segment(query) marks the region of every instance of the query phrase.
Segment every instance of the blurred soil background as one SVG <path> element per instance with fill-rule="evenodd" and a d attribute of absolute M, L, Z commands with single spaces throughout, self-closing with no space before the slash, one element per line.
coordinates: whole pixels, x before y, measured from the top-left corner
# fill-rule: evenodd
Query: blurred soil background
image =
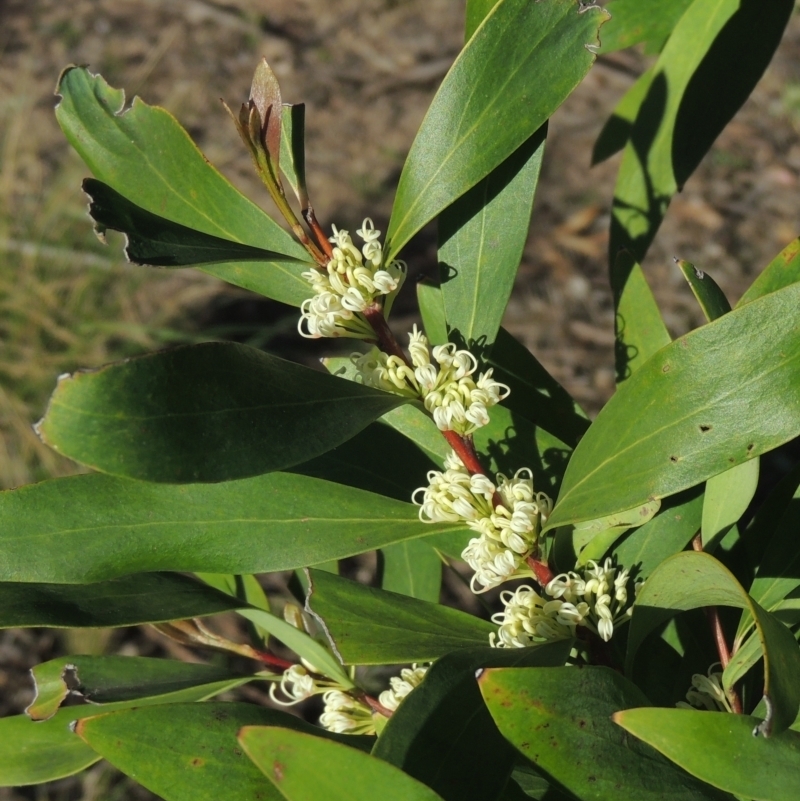
<path fill-rule="evenodd" d="M 10 487 L 77 471 L 74 465 L 42 447 L 32 430 L 60 373 L 183 342 L 233 338 L 312 364 L 331 345 L 305 342 L 296 332 L 296 311 L 245 293 L 195 270 L 154 270 L 124 264 L 119 239 L 106 248 L 93 234 L 79 182 L 88 172 L 62 136 L 53 114 L 53 90 L 60 70 L 69 63 L 88 64 L 112 84 L 174 113 L 213 163 L 256 203 L 270 204 L 219 98 L 234 107 L 246 98 L 256 60 L 265 55 L 281 81 L 284 102 L 306 102 L 309 189 L 321 222 L 354 230 L 367 215 L 384 231 L 403 160 L 433 94 L 463 42 L 462 0 L 151 0 L 0 0 L 0 487 Z M 628 51 L 600 58 L 588 77 L 553 118 L 528 243 L 505 323 L 592 414 L 613 392 L 613 313 L 605 259 L 610 205 L 619 157 L 590 169 L 591 146 L 614 105 L 649 62 L 641 53 Z M 800 16 L 796 13 L 768 73 L 673 204 L 644 267 L 673 335 L 701 324 L 700 312 L 671 257 L 682 257 L 709 271 L 734 303 L 769 260 L 800 232 L 798 216 L 800 158 Z M 0 715 L 20 712 L 32 697 L 27 670 L 40 661 L 68 652 L 164 653 L 164 638 L 141 631 L 134 635 L 29 630 L 0 634 Z M 101 765 L 83 776 L 40 788 L 0 792 L 0 800 L 145 798 L 149 796 Z M 422 276 L 436 276 L 435 230 L 425 229 L 404 253 L 413 277 L 392 321 L 399 332 L 414 323 L 413 283 Z"/>

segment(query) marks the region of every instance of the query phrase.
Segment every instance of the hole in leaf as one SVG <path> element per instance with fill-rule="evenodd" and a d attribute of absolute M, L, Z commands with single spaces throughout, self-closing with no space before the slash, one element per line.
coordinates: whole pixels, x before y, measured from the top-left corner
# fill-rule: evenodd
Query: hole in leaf
<path fill-rule="evenodd" d="M 712 426 L 710 425 L 704 424 L 700 424 L 699 428 L 702 433 L 705 433 L 711 430 Z"/>
<path fill-rule="evenodd" d="M 670 461 L 674 463 L 676 463 L 679 461 L 678 457 L 673 455 L 674 456 L 670 456 Z"/>

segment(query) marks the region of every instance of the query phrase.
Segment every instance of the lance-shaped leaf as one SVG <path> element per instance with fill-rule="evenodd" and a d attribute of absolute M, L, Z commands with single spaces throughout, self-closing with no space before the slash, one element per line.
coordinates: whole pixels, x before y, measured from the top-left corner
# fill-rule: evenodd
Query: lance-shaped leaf
<path fill-rule="evenodd" d="M 602 31 L 602 45 L 599 52 L 606 53 L 627 48 L 642 42 L 646 43 L 646 53 L 657 53 L 668 38 L 681 16 L 694 0 L 650 0 L 645 5 L 638 0 L 613 0 L 606 6 L 612 18 Z"/>
<path fill-rule="evenodd" d="M 432 546 L 425 540 L 410 540 L 382 549 L 383 565 L 383 577 L 381 586 L 384 590 L 435 603 L 439 602 L 442 574 L 442 560 Z"/>
<path fill-rule="evenodd" d="M 656 628 L 682 611 L 711 606 L 730 606 L 748 610 L 755 620 L 764 655 L 764 695 L 771 699 L 770 713 L 761 725 L 760 732 L 766 736 L 783 731 L 794 722 L 800 708 L 800 689 L 795 678 L 800 674 L 800 649 L 789 629 L 753 601 L 729 570 L 709 554 L 689 551 L 677 554 L 664 561 L 650 576 L 637 596 L 629 631 L 626 670 L 631 671 L 636 653 L 647 635 Z M 726 689 L 732 686 L 728 676 L 722 675 Z"/>
<path fill-rule="evenodd" d="M 463 345 L 475 353 L 491 347 L 495 339 L 511 293 L 527 237 L 533 201 L 541 167 L 546 135 L 546 124 L 484 179 L 441 213 L 439 220 L 439 242 L 438 257 L 441 274 L 441 284 L 450 340 Z"/>
<path fill-rule="evenodd" d="M 281 118 L 282 131 L 280 153 L 280 169 L 292 188 L 302 209 L 307 209 L 309 202 L 306 185 L 305 164 L 305 104 L 285 104 Z"/>
<path fill-rule="evenodd" d="M 206 343 L 151 354 L 101 368 L 61 377 L 37 431 L 44 442 L 62 454 L 100 471 L 151 481 L 180 482 L 229 480 L 287 468 L 313 458 L 348 440 L 385 412 L 408 401 L 400 396 L 364 387 L 235 343 Z"/>
<path fill-rule="evenodd" d="M 502 405 L 516 415 L 520 415 L 535 425 L 541 427 L 571 447 L 575 447 L 588 428 L 590 423 L 583 409 L 547 371 L 529 350 L 504 329 L 500 327 L 497 337 L 486 362 L 494 371 L 495 379 L 510 386 L 511 393 Z"/>
<path fill-rule="evenodd" d="M 307 609 L 319 619 L 340 659 L 346 665 L 386 664 L 430 661 L 456 649 L 487 645 L 489 634 L 497 628 L 492 623 L 451 608 L 360 584 L 324 571 L 310 569 L 311 586 L 307 601 Z"/>
<path fill-rule="evenodd" d="M 615 723 L 653 747 L 700 780 L 739 797 L 763 801 L 795 801 L 800 795 L 800 733 L 786 731 L 766 741 L 751 734 L 760 721 L 754 717 L 696 710 L 641 708 L 617 712 L 613 718 Z"/>
<path fill-rule="evenodd" d="M 783 288 L 793 283 L 800 281 L 800 238 L 793 241 L 780 252 L 758 277 L 739 300 L 737 307 L 741 306 L 767 294 Z"/>
<path fill-rule="evenodd" d="M 439 792 L 446 801 L 480 801 L 495 797 L 506 782 L 514 761 L 514 750 L 497 730 L 484 704 L 475 679 L 476 671 L 489 667 L 563 666 L 573 644 L 569 639 L 526 649 L 467 649 L 448 654 L 440 659 L 428 670 L 422 683 L 404 700 L 388 722 L 373 750 L 373 755 L 393 764 Z"/>
<path fill-rule="evenodd" d="M 275 726 L 268 727 L 246 726 L 239 732 L 238 741 L 248 756 L 270 781 L 276 797 L 286 801 L 374 801 L 377 790 L 384 801 L 441 801 L 441 797 L 431 789 L 390 764 L 342 744 L 323 739 L 318 736 Z"/>
<path fill-rule="evenodd" d="M 546 0 L 534 4 L 526 0 L 501 0 L 484 20 L 456 60 L 437 93 L 415 139 L 401 175 L 387 235 L 386 260 L 392 260 L 414 234 L 498 166 L 540 128 L 586 74 L 596 56 L 586 47 L 598 44 L 597 31 L 608 15 L 598 7 L 581 7 L 573 0 Z"/>
<path fill-rule="evenodd" d="M 186 689 L 219 682 L 236 680 L 250 677 L 232 673 L 229 668 L 204 664 L 195 664 L 159 658 L 124 656 L 102 656 L 78 655 L 58 658 L 35 666 L 31 672 L 35 685 L 36 695 L 26 712 L 32 720 L 43 720 L 52 717 L 69 694 L 80 697 L 93 704 L 106 704 L 174 693 Z"/>
<path fill-rule="evenodd" d="M 448 334 L 444 303 L 441 287 L 433 285 L 425 281 L 420 281 L 417 285 L 417 299 L 425 333 L 431 346 L 442 345 L 448 343 Z"/>
<path fill-rule="evenodd" d="M 608 668 L 588 666 L 578 669 L 574 667 L 491 669 L 480 675 L 479 686 L 490 712 L 501 733 L 543 772 L 580 799 L 616 799 L 620 801 L 646 801 L 724 799 L 725 795 L 698 782 L 653 749 L 627 736 L 610 719 L 611 714 L 622 709 L 647 706 L 648 700 L 635 685 Z"/>
<path fill-rule="evenodd" d="M 722 290 L 710 275 L 685 260 L 675 259 L 676 263 L 684 276 L 700 306 L 706 319 L 712 321 L 731 311 L 731 306 Z"/>
<path fill-rule="evenodd" d="M 76 728 L 79 737 L 118 769 L 167 801 L 254 801 L 284 801 L 285 797 L 265 780 L 264 775 L 243 754 L 235 735 L 244 726 L 278 726 L 343 741 L 355 747 L 369 748 L 374 738 L 330 734 L 286 713 L 249 704 L 235 703 L 208 703 L 192 705 L 181 704 L 128 710 L 81 719 Z"/>
<path fill-rule="evenodd" d="M 133 481 L 95 474 L 53 480 L 0 494 L 0 581 L 87 583 L 139 572 L 159 571 L 253 573 L 287 570 L 353 555 L 409 539 L 458 530 L 459 526 L 421 523 L 414 505 L 306 476 L 275 473 L 251 479 L 213 484 L 175 486 Z"/>
<path fill-rule="evenodd" d="M 0 582 L 0 628 L 45 627 L 114 627 L 206 616 L 241 608 L 241 602 L 185 576 L 169 573 L 144 573 L 83 585 L 35 582 L 27 583 Z M 8 506 L 7 495 L 0 495 L 0 509 Z M 90 505 L 82 510 L 88 515 L 92 514 Z M 58 548 L 53 539 L 51 545 Z"/>
<path fill-rule="evenodd" d="M 129 261 L 137 264 L 167 267 L 178 267 L 227 262 L 274 262 L 297 263 L 299 259 L 208 234 L 171 221 L 150 212 L 136 205 L 107 185 L 95 179 L 84 179 L 83 189 L 90 199 L 89 213 L 95 221 L 95 229 L 101 239 L 109 228 L 126 234 L 125 252 Z"/>
<path fill-rule="evenodd" d="M 641 268 L 629 251 L 622 250 L 616 255 L 611 272 L 611 284 L 615 308 L 615 352 L 616 382 L 618 387 L 626 380 L 657 351 L 672 341 L 654 297 Z"/>
<path fill-rule="evenodd" d="M 800 339 L 797 335 L 795 314 L 800 298 L 800 285 L 794 284 L 744 306 L 684 336 L 658 351 L 612 397 L 574 452 L 563 480 L 562 491 L 546 528 L 597 518 L 681 491 L 774 448 L 800 434 L 800 407 L 794 402 L 800 377 Z"/>
<path fill-rule="evenodd" d="M 659 227 L 674 193 L 683 186 L 720 133 L 750 94 L 772 57 L 794 6 L 793 0 L 779 0 L 766 6 L 759 0 L 695 0 L 680 17 L 656 64 L 623 155 L 615 192 L 609 252 L 613 257 L 622 246 L 630 250 L 638 261 L 642 260 Z"/>
<path fill-rule="evenodd" d="M 0 719 L 0 788 L 44 783 L 75 774 L 100 760 L 100 755 L 77 737 L 70 729 L 70 722 L 102 712 L 160 704 L 172 705 L 185 702 L 200 701 L 231 689 L 249 680 L 245 678 L 218 682 L 163 695 L 100 706 L 92 705 L 74 706 L 60 710 L 48 720 L 34 722 L 25 714 Z"/>
<path fill-rule="evenodd" d="M 109 86 L 102 77 L 93 75 L 84 68 L 71 66 L 61 74 L 57 91 L 62 97 L 55 114 L 67 138 L 96 177 L 143 209 L 171 221 L 207 234 L 296 258 L 299 263 L 241 261 L 208 265 L 201 269 L 224 280 L 286 303 L 300 305 L 310 294 L 308 285 L 301 275 L 310 259 L 306 251 L 266 214 L 237 190 L 207 161 L 175 118 L 163 109 L 147 105 L 137 97 L 126 111 L 124 93 Z"/>

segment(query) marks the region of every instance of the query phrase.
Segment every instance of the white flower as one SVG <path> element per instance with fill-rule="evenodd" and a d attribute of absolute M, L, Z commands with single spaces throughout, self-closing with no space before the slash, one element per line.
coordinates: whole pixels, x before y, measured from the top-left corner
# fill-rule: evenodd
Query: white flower
<path fill-rule="evenodd" d="M 734 713 L 722 684 L 722 672 L 713 672 L 720 663 L 716 663 L 710 666 L 707 677 L 697 673 L 692 676 L 692 688 L 686 693 L 687 702 L 679 702 L 675 705 L 680 708 L 693 709 L 705 709 L 711 711 L 718 711 Z"/>
<path fill-rule="evenodd" d="M 372 713 L 368 707 L 341 690 L 331 690 L 323 694 L 324 710 L 319 720 L 321 726 L 330 731 L 338 733 L 357 734 L 375 734 L 375 728 Z"/>
<path fill-rule="evenodd" d="M 276 684 L 271 684 L 269 691 L 270 698 L 276 703 L 283 706 L 290 706 L 300 702 L 316 694 L 324 693 L 329 687 L 338 685 L 328 682 L 315 680 L 302 665 L 294 665 L 284 671 L 280 680 L 280 691 L 290 700 L 284 701 L 279 699 L 275 694 Z"/>
<path fill-rule="evenodd" d="M 428 669 L 428 666 L 418 666 L 415 664 L 410 668 L 406 668 L 402 669 L 399 677 L 395 676 L 390 678 L 390 689 L 381 693 L 378 699 L 382 706 L 392 711 L 396 711 L 403 699 L 414 689 L 421 683 Z"/>
<path fill-rule="evenodd" d="M 380 232 L 375 229 L 371 219 L 367 218 L 357 232 L 365 242 L 360 251 L 354 244 L 347 230 L 339 230 L 334 226 L 330 242 L 334 245 L 331 258 L 324 270 L 314 269 L 301 274 L 311 285 L 315 295 L 302 303 L 298 331 L 306 338 L 336 337 L 373 338 L 374 331 L 361 313 L 375 304 L 377 297 L 386 296 L 383 313 L 388 313 L 388 307 L 405 278 L 406 264 L 398 260 L 384 266 L 382 248 L 379 241 Z"/>
<path fill-rule="evenodd" d="M 407 396 L 420 398 L 439 429 L 445 431 L 453 431 L 465 437 L 489 422 L 488 408 L 505 398 L 511 392 L 507 386 L 493 380 L 491 368 L 480 375 L 476 383 L 473 376 L 477 369 L 477 362 L 472 354 L 465 350 L 457 350 L 453 343 L 435 347 L 429 352 L 427 337 L 414 326 L 410 337 L 409 350 L 412 366 L 408 366 L 400 359 L 375 350 L 364 356 L 354 354 L 352 359 L 364 384 Z"/>

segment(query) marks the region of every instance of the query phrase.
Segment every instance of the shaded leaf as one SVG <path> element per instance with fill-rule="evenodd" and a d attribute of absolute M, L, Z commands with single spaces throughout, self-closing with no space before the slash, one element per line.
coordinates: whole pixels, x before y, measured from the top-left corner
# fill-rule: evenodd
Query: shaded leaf
<path fill-rule="evenodd" d="M 457 59 L 441 85 L 414 140 L 400 178 L 386 240 L 386 260 L 390 262 L 417 231 L 475 185 L 524 143 L 545 121 L 578 84 L 596 58 L 585 45 L 596 45 L 598 28 L 608 17 L 599 7 L 580 8 L 573 0 L 548 0 L 534 4 L 526 0 L 501 0 L 483 21 Z"/>
<path fill-rule="evenodd" d="M 385 412 L 407 401 L 399 396 L 347 382 L 243 345 L 232 343 L 206 343 L 151 354 L 102 368 L 61 377 L 37 431 L 44 442 L 60 453 L 103 472 L 152 481 L 180 482 L 229 480 L 287 468 L 316 457 L 352 437 Z"/>
<path fill-rule="evenodd" d="M 297 475 L 275 473 L 257 478 L 206 485 L 165 485 L 125 480 L 97 474 L 63 478 L 0 493 L 0 581 L 90 583 L 136 572 L 163 571 L 257 573 L 292 569 L 368 551 L 408 539 L 456 530 L 455 525 L 421 524 L 415 506 L 345 486 Z"/>
<path fill-rule="evenodd" d="M 427 540 L 410 540 L 382 549 L 383 571 L 382 589 L 438 604 L 440 593 L 442 570 L 442 560 Z"/>
<path fill-rule="evenodd" d="M 548 528 L 605 516 L 651 500 L 674 494 L 774 448 L 800 434 L 800 407 L 793 401 L 800 378 L 800 341 L 796 334 L 795 311 L 800 300 L 800 285 L 795 284 L 766 296 L 684 336 L 657 352 L 613 396 L 577 447 L 568 466 L 557 505 L 547 523 Z"/>
<path fill-rule="evenodd" d="M 650 0 L 646 3 L 636 0 L 613 0 L 606 7 L 612 18 L 602 31 L 600 53 L 608 53 L 627 48 L 642 42 L 647 43 L 646 52 L 651 53 L 659 51 L 682 15 L 694 0 Z"/>
<path fill-rule="evenodd" d="M 563 665 L 568 656 L 573 641 L 565 640 L 527 649 L 467 649 L 448 654 L 436 662 L 427 672 L 424 680 L 402 703 L 387 724 L 373 750 L 374 755 L 400 768 L 439 792 L 446 801 L 483 801 L 488 798 L 495 798 L 507 779 L 514 761 L 514 751 L 497 730 L 484 704 L 475 680 L 475 672 L 485 667 Z"/>
<path fill-rule="evenodd" d="M 187 577 L 173 573 L 141 573 L 89 584 L 42 583 L 34 580 L 30 583 L 0 582 L 0 628 L 57 627 L 119 627 L 194 617 L 202 617 L 238 608 L 242 603 Z M 0 495 L 0 519 L 5 518 L 4 526 L 10 518 L 2 513 L 11 506 L 19 510 L 32 506 L 40 507 L 41 524 L 44 510 L 39 504 L 47 504 L 43 496 L 48 493 L 40 489 L 30 497 L 39 498 L 23 505 L 9 503 L 7 495 Z M 9 563 L 3 577 L 14 576 L 25 582 L 29 575 L 26 571 L 17 571 Z M 65 531 L 55 535 L 46 548 L 56 547 L 55 559 L 58 559 L 59 539 L 63 549 Z M 3 557 L 13 560 L 15 548 L 7 543 L 1 533 Z M 23 545 L 21 557 L 27 552 L 29 558 L 38 558 L 36 549 Z M 78 499 L 71 493 L 49 496 L 70 502 Z M 84 510 L 79 510 L 91 515 L 91 502 L 84 496 Z M 35 519 L 29 533 L 37 531 L 44 533 L 43 526 L 37 526 Z M 80 552 L 74 554 L 75 567 L 82 561 Z M 18 536 L 23 526 L 16 526 Z"/>
<path fill-rule="evenodd" d="M 673 799 L 718 799 L 725 796 L 697 781 L 669 762 L 655 750 L 628 737 L 611 722 L 610 715 L 623 708 L 646 706 L 648 701 L 637 687 L 609 668 L 589 666 L 579 669 L 574 667 L 491 669 L 480 675 L 479 686 L 490 712 L 501 733 L 544 773 L 581 799 L 616 799 L 620 801 L 635 801 Z"/>
<path fill-rule="evenodd" d="M 800 688 L 795 679 L 800 673 L 800 650 L 791 633 L 786 627 L 752 600 L 727 568 L 709 554 L 689 551 L 677 554 L 664 561 L 650 576 L 637 596 L 629 631 L 626 665 L 626 671 L 630 671 L 637 651 L 649 633 L 681 611 L 712 606 L 729 606 L 748 609 L 756 621 L 758 635 L 764 648 L 765 672 L 764 695 L 770 697 L 774 714 L 763 723 L 762 733 L 766 736 L 783 731 L 794 721 L 800 708 Z M 728 678 L 723 674 L 723 683 L 726 689 L 732 685 Z"/>
<path fill-rule="evenodd" d="M 418 305 L 425 333 L 431 346 L 442 345 L 448 343 L 448 335 L 443 296 L 441 288 L 425 281 L 421 281 L 416 285 Z"/>
<path fill-rule="evenodd" d="M 306 608 L 318 618 L 342 662 L 347 665 L 391 664 L 430 661 L 456 649 L 485 645 L 495 625 L 455 609 L 360 584 L 322 571 L 310 569 L 311 586 Z"/>
<path fill-rule="evenodd" d="M 352 748 L 308 734 L 283 728 L 247 726 L 240 731 L 238 739 L 248 756 L 272 783 L 279 797 L 288 801 L 373 801 L 377 790 L 384 801 L 436 801 L 441 798 L 434 791 L 387 763 Z"/>
<path fill-rule="evenodd" d="M 77 734 L 115 767 L 167 801 L 252 801 L 257 798 L 266 801 L 283 801 L 284 796 L 265 781 L 264 776 L 243 754 L 236 737 L 242 726 L 273 725 L 345 741 L 352 745 L 363 747 L 374 739 L 329 734 L 289 714 L 249 704 L 233 703 L 209 703 L 197 705 L 172 704 L 168 706 L 126 710 L 80 720 Z"/>
<path fill-rule="evenodd" d="M 711 276 L 685 260 L 676 260 L 676 261 L 700 306 L 706 319 L 710 322 L 731 311 L 731 306 L 721 289 Z"/>
<path fill-rule="evenodd" d="M 759 473 L 759 459 L 753 459 L 708 479 L 706 484 L 701 531 L 702 535 L 702 543 L 705 549 L 710 543 L 716 543 L 743 515 L 753 498 L 757 489 Z"/>
<path fill-rule="evenodd" d="M 124 92 L 112 88 L 100 77 L 81 67 L 70 67 L 62 73 L 57 90 L 62 99 L 56 109 L 56 116 L 67 138 L 96 177 L 143 209 L 171 221 L 210 235 L 293 257 L 307 264 L 310 260 L 306 251 L 266 214 L 231 185 L 204 157 L 175 118 L 163 109 L 147 105 L 137 97 L 126 111 Z M 262 262 L 242 262 L 207 265 L 201 269 L 226 281 L 286 303 L 298 305 L 311 294 L 307 283 L 301 275 L 308 265 L 281 262 L 267 265 Z"/>
<path fill-rule="evenodd" d="M 102 239 L 107 229 L 115 230 L 126 234 L 125 252 L 128 260 L 136 264 L 166 267 L 182 267 L 212 263 L 246 261 L 255 262 L 298 262 L 298 259 L 207 234 L 168 220 L 137 206 L 107 185 L 94 179 L 84 179 L 83 190 L 90 198 L 89 212 L 95 222 L 95 230 Z"/>
<path fill-rule="evenodd" d="M 280 155 L 280 168 L 293 190 L 302 208 L 308 207 L 308 198 L 306 186 L 305 163 L 305 104 L 285 104 L 281 117 L 282 133 Z"/>
<path fill-rule="evenodd" d="M 649 744 L 699 779 L 728 792 L 757 801 L 794 801 L 800 794 L 800 733 L 786 731 L 766 741 L 751 734 L 760 721 L 753 717 L 695 710 L 642 708 L 619 712 L 614 715 L 614 721 L 630 733 Z"/>

